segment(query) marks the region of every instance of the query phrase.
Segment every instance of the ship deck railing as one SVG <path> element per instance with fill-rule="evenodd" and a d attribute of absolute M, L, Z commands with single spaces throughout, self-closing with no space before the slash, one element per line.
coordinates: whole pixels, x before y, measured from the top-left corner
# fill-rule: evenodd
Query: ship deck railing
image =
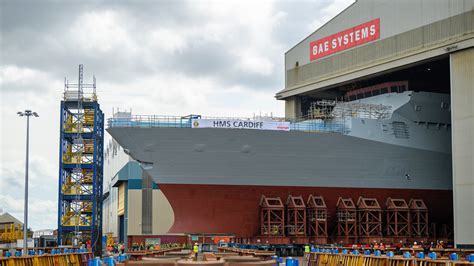
<path fill-rule="evenodd" d="M 260 121 L 290 122 L 290 131 L 322 132 L 330 132 L 346 134 L 349 132 L 349 127 L 346 120 L 337 119 L 328 121 L 319 119 L 303 120 L 298 121 L 281 118 L 271 118 L 257 119 L 238 117 L 203 117 L 199 115 L 177 116 L 151 115 L 134 115 L 130 117 L 120 118 L 108 118 L 108 128 L 115 128 L 134 127 L 143 128 L 192 128 L 192 121 L 195 119 L 231 120 Z"/>

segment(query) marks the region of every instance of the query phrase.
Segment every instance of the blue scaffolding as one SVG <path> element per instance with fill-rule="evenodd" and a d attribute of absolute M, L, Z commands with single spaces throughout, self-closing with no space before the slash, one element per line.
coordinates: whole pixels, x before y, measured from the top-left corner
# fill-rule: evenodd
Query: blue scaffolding
<path fill-rule="evenodd" d="M 77 245 L 81 244 L 90 245 L 95 254 L 100 254 L 102 241 L 102 204 L 103 182 L 103 154 L 104 132 L 104 115 L 100 108 L 95 91 L 96 87 L 95 76 L 92 84 L 83 84 L 83 66 L 79 64 L 79 79 L 77 84 L 71 84 L 66 79 L 65 84 L 64 98 L 61 102 L 59 161 L 58 216 L 58 245 Z M 91 89 L 93 93 L 84 93 L 84 89 Z"/>

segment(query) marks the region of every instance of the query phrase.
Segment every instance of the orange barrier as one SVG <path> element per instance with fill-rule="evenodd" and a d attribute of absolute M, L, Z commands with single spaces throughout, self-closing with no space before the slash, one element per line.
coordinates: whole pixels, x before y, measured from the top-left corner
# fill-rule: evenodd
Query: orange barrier
<path fill-rule="evenodd" d="M 440 260 L 409 258 L 404 258 L 401 256 L 390 257 L 385 256 L 363 255 L 341 254 L 335 254 L 315 252 L 306 253 L 303 262 L 303 266 L 468 266 L 466 265 L 474 266 L 474 264 L 467 261 L 454 261 L 438 259 Z"/>
<path fill-rule="evenodd" d="M 64 265 L 81 266 L 87 266 L 88 260 L 93 257 L 91 253 L 69 253 L 65 254 L 57 254 L 55 255 L 47 254 L 39 256 L 24 256 L 20 257 L 0 258 L 0 266 L 60 266 Z"/>

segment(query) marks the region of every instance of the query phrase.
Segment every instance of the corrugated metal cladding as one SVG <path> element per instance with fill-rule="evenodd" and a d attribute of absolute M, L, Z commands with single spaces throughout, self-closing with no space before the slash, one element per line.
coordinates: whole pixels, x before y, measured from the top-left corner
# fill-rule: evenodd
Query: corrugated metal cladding
<path fill-rule="evenodd" d="M 453 176 L 454 208 L 455 242 L 457 248 L 466 248 L 474 246 L 474 232 L 473 228 L 474 222 L 474 168 L 473 164 L 474 160 L 474 111 L 473 107 L 474 99 L 474 92 L 473 88 L 474 80 L 474 48 L 470 48 L 450 55 L 451 72 L 451 94 L 452 118 L 452 148 Z"/>
<path fill-rule="evenodd" d="M 142 173 L 142 230 L 141 234 L 152 234 L 152 225 L 153 203 L 153 182 L 152 177 L 144 171 Z"/>
<path fill-rule="evenodd" d="M 457 38 L 464 39 L 473 38 L 474 28 L 474 11 L 471 11 L 397 35 L 353 49 L 347 50 L 336 55 L 323 58 L 312 63 L 288 70 L 286 73 L 286 89 L 279 93 L 283 97 L 287 97 L 301 92 L 298 91 L 291 91 L 312 82 L 327 78 L 338 73 L 351 70 L 385 61 L 392 59 L 396 59 L 404 55 L 433 48 L 439 46 L 447 45 L 446 41 Z"/>
<path fill-rule="evenodd" d="M 293 68 L 297 60 L 300 66 L 309 63 L 309 43 L 313 41 L 366 22 L 376 18 L 380 18 L 381 35 L 379 39 L 383 39 L 451 17 L 463 13 L 470 11 L 474 8 L 474 0 L 359 0 L 342 12 L 287 52 L 286 55 L 286 70 Z"/>
<path fill-rule="evenodd" d="M 125 183 L 123 183 L 119 185 L 118 190 L 118 200 L 117 215 L 124 215 L 125 211 L 125 193 L 126 189 L 125 187 Z"/>
<path fill-rule="evenodd" d="M 288 93 L 283 92 L 307 85 L 311 82 L 326 78 L 354 68 L 401 56 L 424 48 L 438 45 L 450 39 L 461 37 L 471 38 L 474 31 L 474 0 L 404 0 L 400 1 L 386 0 L 359 0 L 287 52 L 285 56 L 286 82 L 285 90 L 277 94 L 277 98 L 284 98 L 302 92 Z M 363 45 L 329 56 L 310 62 L 310 42 L 317 40 L 371 20 L 380 17 L 380 40 Z M 295 67 L 297 62 L 300 67 Z"/>

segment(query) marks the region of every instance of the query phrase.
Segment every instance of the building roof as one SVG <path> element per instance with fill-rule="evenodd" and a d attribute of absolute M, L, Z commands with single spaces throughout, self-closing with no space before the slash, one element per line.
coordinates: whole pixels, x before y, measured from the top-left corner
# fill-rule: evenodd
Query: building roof
<path fill-rule="evenodd" d="M 15 218 L 15 217 L 8 213 L 5 213 L 0 215 L 0 224 L 11 224 L 11 223 L 23 225 L 23 223 L 19 220 Z"/>

